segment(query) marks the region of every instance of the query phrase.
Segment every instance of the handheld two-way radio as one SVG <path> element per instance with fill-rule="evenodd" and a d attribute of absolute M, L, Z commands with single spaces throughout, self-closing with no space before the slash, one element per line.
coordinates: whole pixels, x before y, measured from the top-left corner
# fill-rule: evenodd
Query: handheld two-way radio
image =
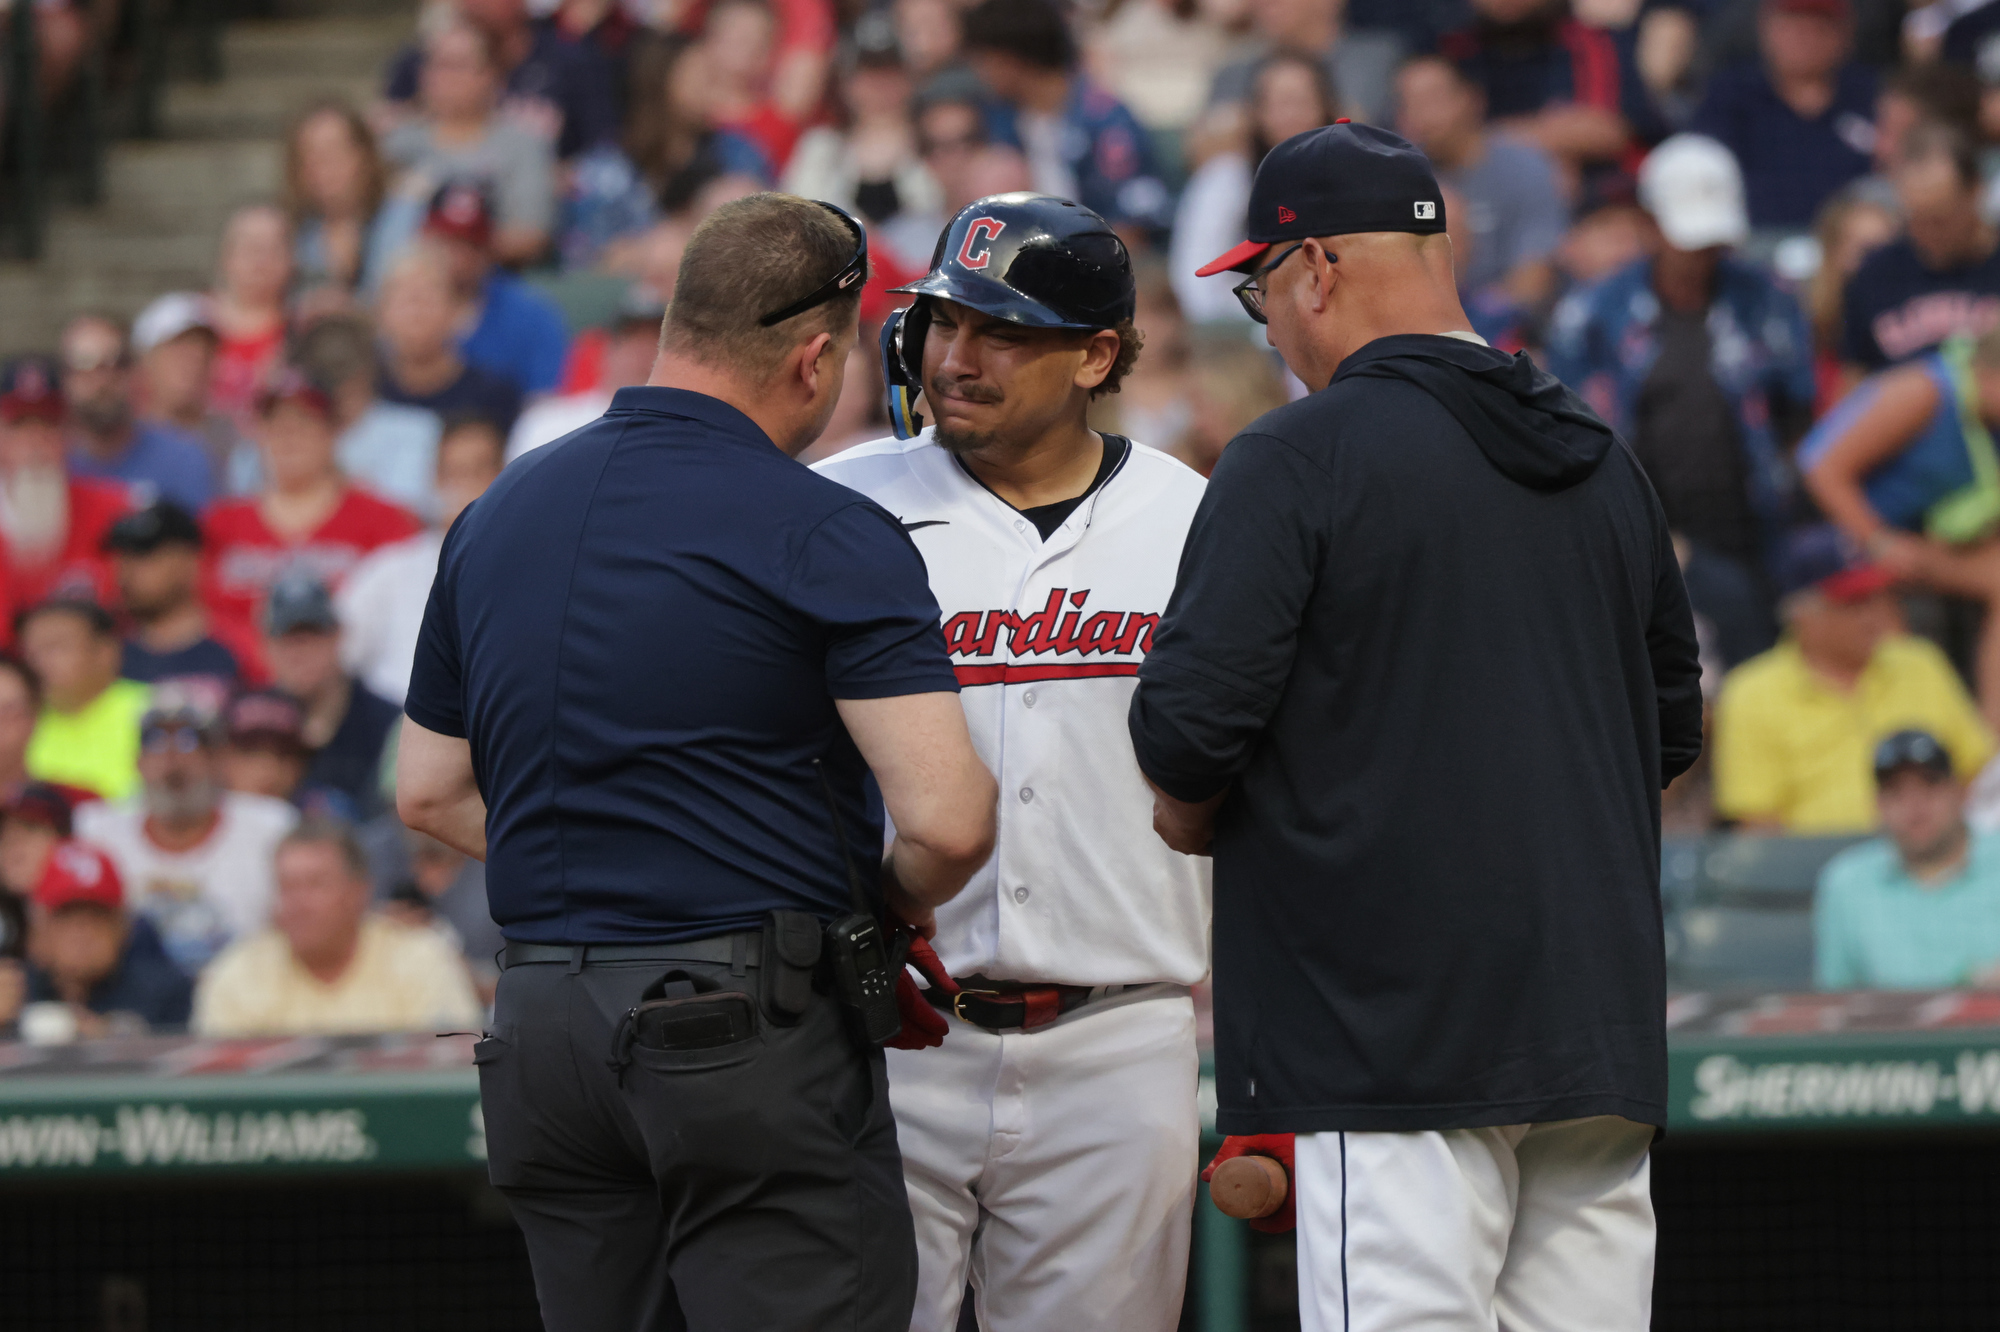
<path fill-rule="evenodd" d="M 868 904 L 866 892 L 848 843 L 833 788 L 822 762 L 814 759 L 849 886 L 852 912 L 829 923 L 825 933 L 836 990 L 858 1041 L 877 1047 L 898 1036 L 902 1020 L 896 998 L 896 984 L 902 961 L 884 934 L 880 921 Z"/>

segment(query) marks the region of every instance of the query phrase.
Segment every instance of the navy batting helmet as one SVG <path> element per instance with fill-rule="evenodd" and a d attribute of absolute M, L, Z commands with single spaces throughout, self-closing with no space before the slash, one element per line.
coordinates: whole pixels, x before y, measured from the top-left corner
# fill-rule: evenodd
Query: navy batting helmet
<path fill-rule="evenodd" d="M 1122 241 L 1100 215 L 1067 199 L 1018 191 L 980 199 L 958 212 L 941 237 L 928 275 L 894 291 L 949 300 L 999 319 L 1029 327 L 1089 331 L 1115 327 L 1135 314 L 1135 287 L 1130 257 Z M 929 304 L 921 299 L 884 322 L 881 344 L 890 418 L 898 438 L 911 438 L 924 426 L 912 403 L 922 386 L 923 341 L 930 322 Z"/>

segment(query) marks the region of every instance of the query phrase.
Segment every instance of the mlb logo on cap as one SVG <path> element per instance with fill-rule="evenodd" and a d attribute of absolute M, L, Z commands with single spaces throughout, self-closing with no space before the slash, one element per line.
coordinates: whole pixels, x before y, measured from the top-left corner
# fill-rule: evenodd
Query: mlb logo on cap
<path fill-rule="evenodd" d="M 1435 216 L 1436 205 L 1434 201 L 1417 201 L 1414 206 L 1414 219 L 1419 220 L 1433 220 Z"/>

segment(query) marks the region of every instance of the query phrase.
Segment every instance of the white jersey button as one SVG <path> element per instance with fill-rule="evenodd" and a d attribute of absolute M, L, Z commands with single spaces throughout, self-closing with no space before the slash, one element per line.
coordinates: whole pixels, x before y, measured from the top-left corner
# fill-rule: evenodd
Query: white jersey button
<path fill-rule="evenodd" d="M 1018 903 L 1025 903 L 1030 897 L 1030 889 L 1025 886 L 1020 886 L 1015 889 L 1013 894 L 1014 900 Z"/>
<path fill-rule="evenodd" d="M 1026 692 L 1023 697 L 1023 702 L 1026 707 L 1033 708 L 1036 702 L 1036 693 L 1032 690 Z"/>
<path fill-rule="evenodd" d="M 1030 802 L 1033 798 L 1034 794 L 1032 788 L 1024 787 L 1019 792 L 1019 798 L 1023 804 Z"/>
<path fill-rule="evenodd" d="M 1014 525 L 1017 532 L 1025 531 L 1026 526 L 1026 522 L 1023 520 L 1017 520 Z"/>

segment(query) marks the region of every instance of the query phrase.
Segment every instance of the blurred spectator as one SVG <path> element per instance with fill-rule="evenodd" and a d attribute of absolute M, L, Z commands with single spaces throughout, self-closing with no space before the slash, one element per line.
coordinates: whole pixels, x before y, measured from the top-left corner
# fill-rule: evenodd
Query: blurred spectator
<path fill-rule="evenodd" d="M 525 0 L 454 0 L 453 11 L 483 32 L 504 91 L 503 108 L 509 119 L 531 127 L 565 160 L 616 138 L 617 115 L 613 95 L 616 79 L 613 67 L 597 50 L 568 40 L 550 24 L 531 24 Z M 397 55 L 388 72 L 386 95 L 391 103 L 407 109 L 418 97 L 426 54 L 424 46 L 413 43 Z"/>
<path fill-rule="evenodd" d="M 1876 807 L 1885 837 L 1845 850 L 1822 869 L 1814 904 L 1815 976 L 1820 989 L 1925 989 L 2000 984 L 2000 833 L 1971 833 L 1965 818 L 1965 789 L 1955 775 L 1952 758 L 1938 738 L 1922 730 L 1903 730 L 1883 740 L 1873 756 Z"/>
<path fill-rule="evenodd" d="M 211 373 L 210 400 L 213 407 L 242 423 L 252 416 L 258 391 L 282 354 L 286 330 L 286 301 L 294 275 L 290 224 L 283 212 L 270 205 L 250 205 L 233 212 L 223 232 L 217 282 L 206 313 L 218 340 Z"/>
<path fill-rule="evenodd" d="M 1217 74 L 1232 53 L 1230 37 L 1217 10 L 1240 10 L 1237 0 L 1124 0 L 1105 7 L 1104 18 L 1087 39 L 1085 62 L 1095 78 L 1130 108 L 1148 131 L 1158 136 L 1180 136 L 1204 112 Z"/>
<path fill-rule="evenodd" d="M 41 688 L 39 680 L 21 659 L 10 653 L 0 653 L 0 808 L 11 802 L 30 781 L 26 767 L 26 754 L 41 706 Z M 16 892 L 25 893 L 33 889 L 31 881 L 15 887 Z M 4 868 L 0 866 L 0 880 L 4 880 Z"/>
<path fill-rule="evenodd" d="M 175 429 L 153 422 L 135 422 L 131 393 L 131 372 L 124 331 L 108 319 L 87 315 L 71 320 L 61 335 L 62 387 L 70 429 L 68 463 L 71 474 L 127 485 L 139 503 L 160 496 L 197 510 L 213 498 L 215 482 L 203 445 Z"/>
<path fill-rule="evenodd" d="M 1554 161 L 1532 143 L 1489 134 L 1484 129 L 1484 91 L 1450 62 L 1437 57 L 1421 57 L 1406 63 L 1397 76 L 1397 129 L 1424 151 L 1438 169 L 1441 183 L 1457 191 L 1465 206 L 1451 211 L 1454 223 L 1462 212 L 1471 251 L 1459 285 L 1468 294 L 1498 289 L 1517 309 L 1538 310 L 1553 296 L 1555 287 L 1553 257 L 1569 222 Z"/>
<path fill-rule="evenodd" d="M 301 736 L 312 756 L 303 782 L 307 789 L 334 793 L 346 801 L 351 818 L 371 817 L 381 804 L 380 785 L 384 748 L 400 714 L 399 707 L 379 697 L 342 668 L 340 622 L 327 586 L 304 570 L 287 575 L 271 588 L 265 616 L 266 649 L 273 685 L 298 699 L 306 711 Z M 490 446 L 498 451 L 497 435 Z"/>
<path fill-rule="evenodd" d="M 624 139 L 625 151 L 637 176 L 632 187 L 637 197 L 627 210 L 631 217 L 651 221 L 662 211 L 673 214 L 687 209 L 702 186 L 722 175 L 745 175 L 767 183 L 775 178 L 771 164 L 762 147 L 736 130 L 716 128 L 709 122 L 711 83 L 699 60 L 703 49 L 690 37 L 647 35 L 634 44 L 631 59 L 631 110 Z"/>
<path fill-rule="evenodd" d="M 305 794 L 304 782 L 311 755 L 303 739 L 305 715 L 303 707 L 289 694 L 275 688 L 242 692 L 230 701 L 224 719 L 225 738 L 220 758 L 221 781 L 226 790 L 295 803 Z"/>
<path fill-rule="evenodd" d="M 483 1002 L 489 1002 L 498 971 L 495 958 L 506 942 L 490 916 L 483 865 L 426 835 L 413 832 L 397 823 L 394 830 L 398 847 L 407 863 L 407 872 L 399 875 L 384 907 L 384 914 L 409 926 L 432 928 L 454 944 L 478 986 Z"/>
<path fill-rule="evenodd" d="M 350 830 L 337 823 L 317 819 L 301 825 L 275 851 L 277 891 L 270 929 L 230 947 L 202 977 L 195 1000 L 194 1029 L 205 1036 L 418 1030 L 478 1025 L 481 1011 L 464 964 L 441 933 L 394 924 L 369 911 L 371 888 L 366 861 Z"/>
<path fill-rule="evenodd" d="M 971 64 L 996 100 L 988 119 L 995 139 L 1019 148 L 1027 159 L 1035 190 L 1083 203 L 1115 224 L 1164 229 L 1171 219 L 1172 200 L 1154 165 L 1150 140 L 1129 110 L 1076 69 L 1078 52 L 1066 21 L 1051 0 L 983 0 L 965 14 L 964 47 Z"/>
<path fill-rule="evenodd" d="M 1722 71 L 1715 76 L 1689 129 L 1720 141 L 1736 156 L 1746 181 L 1749 217 L 1753 227 L 1799 230 L 1809 227 L 1824 201 L 1849 182 L 1868 173 L 1876 142 L 1876 79 L 1872 70 L 1852 60 L 1854 23 L 1848 0 L 1762 0 L 1758 24 L 1761 63 Z"/>
<path fill-rule="evenodd" d="M 501 84 L 490 37 L 480 28 L 462 20 L 442 27 L 427 39 L 421 82 L 422 117 L 399 124 L 383 137 L 383 155 L 407 172 L 398 189 L 402 210 L 420 209 L 440 188 L 454 182 L 479 184 L 492 211 L 484 243 L 499 262 L 529 264 L 547 249 L 555 228 L 557 193 L 554 158 L 549 141 L 527 126 L 497 113 Z"/>
<path fill-rule="evenodd" d="M 36 889 L 26 999 L 30 1003 L 57 1002 L 69 1005 L 78 1035 L 86 1038 L 184 1026 L 191 1011 L 192 987 L 187 976 L 168 958 L 151 923 L 130 914 L 116 867 L 103 852 L 82 842 L 66 841 L 55 847 Z"/>
<path fill-rule="evenodd" d="M 1825 413 L 1839 401 L 1848 387 L 1841 372 L 1840 349 L 1843 343 L 1842 302 L 1845 287 L 1868 254 L 1895 239 L 1900 229 L 1900 219 L 1891 208 L 1854 191 L 1834 197 L 1822 210 L 1814 228 L 1820 261 L 1803 294 L 1814 340 L 1818 412 Z"/>
<path fill-rule="evenodd" d="M 1929 642 L 1904 634 L 1887 571 L 1859 560 L 1830 526 L 1793 533 L 1780 568 L 1780 615 L 1787 633 L 1777 646 L 1731 671 L 1724 682 L 1714 722 L 1715 801 L 1718 815 L 1761 830 L 1810 835 L 1867 831 L 1876 820 L 1870 755 L 1881 738 L 1902 727 L 1921 727 L 1943 739 L 1963 779 L 1970 780 L 1993 753 L 1993 738 L 1942 652 Z"/>
<path fill-rule="evenodd" d="M 700 61 L 710 80 L 710 111 L 715 125 L 737 131 L 758 144 L 776 170 L 785 168 L 804 123 L 818 109 L 824 94 L 828 59 L 833 42 L 830 5 L 808 1 L 771 5 L 762 0 L 718 0 L 710 5 L 700 29 Z"/>
<path fill-rule="evenodd" d="M 1650 218 L 1638 206 L 1632 181 L 1613 175 L 1596 182 L 1586 182 L 1582 200 L 1577 207 L 1571 224 L 1556 252 L 1556 264 L 1567 286 L 1575 288 L 1601 281 L 1642 258 L 1654 242 L 1655 229 Z"/>
<path fill-rule="evenodd" d="M 414 653 L 445 533 L 467 505 L 480 496 L 501 472 L 505 445 L 495 424 L 479 417 L 455 417 L 448 423 L 438 454 L 436 485 L 440 500 L 436 525 L 404 541 L 380 549 L 359 563 L 335 600 L 342 629 L 342 661 L 370 692 L 399 705 L 407 693 Z"/>
<path fill-rule="evenodd" d="M 296 121 L 286 141 L 285 200 L 295 231 L 295 266 L 300 283 L 308 288 L 329 286 L 341 291 L 373 291 L 389 256 L 393 218 L 383 207 L 387 188 L 387 170 L 373 132 L 361 115 L 345 102 L 331 101 L 316 104 Z"/>
<path fill-rule="evenodd" d="M 1195 337 L 1190 358 L 1189 426 L 1171 446 L 1173 454 L 1203 476 L 1210 475 L 1229 441 L 1261 416 L 1288 401 L 1280 365 L 1267 349 L 1254 345 L 1238 334 L 1215 332 Z"/>
<path fill-rule="evenodd" d="M 492 202 L 481 187 L 463 182 L 445 184 L 431 200 L 424 234 L 441 247 L 447 257 L 454 293 L 470 312 L 463 322 L 471 331 L 461 338 L 460 349 L 468 363 L 514 383 L 524 395 L 552 392 L 560 381 L 568 337 L 562 314 L 546 296 L 494 264 Z"/>
<path fill-rule="evenodd" d="M 1393 30 L 1346 31 L 1346 0 L 1250 0 L 1248 7 L 1254 35 L 1251 51 L 1218 70 L 1210 94 L 1210 102 L 1251 102 L 1253 78 L 1261 61 L 1278 50 L 1305 54 L 1320 63 L 1326 83 L 1345 108 L 1337 112 L 1380 125 L 1390 125 L 1394 110 L 1393 79 L 1406 48 L 1403 39 Z"/>
<path fill-rule="evenodd" d="M 1943 126 L 1922 125 L 1907 135 L 1904 160 L 1893 179 L 1905 219 L 1905 236 L 1869 253 L 1848 284 L 1843 299 L 1843 359 L 1849 387 L 1867 373 L 1923 354 L 1954 333 L 1982 334 L 2000 323 L 2000 250 L 1993 227 L 1979 214 L 1979 169 L 1972 143 Z"/>
<path fill-rule="evenodd" d="M 1185 185 L 1174 220 L 1169 263 L 1174 290 L 1187 320 L 1197 324 L 1221 321 L 1249 323 L 1232 289 L 1242 278 L 1226 273 L 1197 278 L 1195 271 L 1213 255 L 1228 250 L 1244 233 L 1253 173 L 1271 148 L 1295 135 L 1332 122 L 1338 112 L 1321 64 L 1296 52 L 1281 51 L 1262 60 L 1251 74 L 1246 89 L 1249 114 L 1248 142 L 1242 151 L 1222 151 L 1202 162 Z"/>
<path fill-rule="evenodd" d="M 927 80 L 952 66 L 959 57 L 962 37 L 959 7 L 950 0 L 893 0 L 891 9 L 899 43 L 914 79 Z"/>
<path fill-rule="evenodd" d="M 910 111 L 911 84 L 887 16 L 878 14 L 863 17 L 844 51 L 838 89 L 843 123 L 808 130 L 798 143 L 780 186 L 787 192 L 834 203 L 864 218 L 873 237 L 884 237 L 884 228 L 899 218 L 939 216 L 943 206 L 942 188 L 923 164 Z M 935 243 L 934 231 L 928 244 L 913 246 L 909 238 L 895 246 L 906 265 L 926 266 Z"/>
<path fill-rule="evenodd" d="M 657 355 L 665 303 L 648 288 L 635 284 L 622 300 L 618 317 L 604 345 L 596 388 L 540 400 L 524 410 L 507 436 L 506 460 L 510 462 L 533 449 L 557 439 L 599 418 L 609 407 L 616 389 L 645 385 Z"/>
<path fill-rule="evenodd" d="M 946 78 L 922 90 L 914 103 L 919 152 L 942 192 L 941 210 L 930 228 L 933 246 L 947 219 L 968 203 L 985 195 L 975 190 L 971 178 L 980 154 L 988 149 L 990 138 L 976 81 Z"/>
<path fill-rule="evenodd" d="M 1100 418 L 1112 429 L 1150 447 L 1169 450 L 1187 429 L 1190 417 L 1189 346 L 1187 326 L 1174 293 L 1167 265 L 1154 256 L 1143 256 L 1134 262 L 1136 297 L 1134 322 L 1142 338 L 1142 353 L 1121 381 L 1117 396 L 1101 401 L 1090 423 L 1096 429 Z"/>
<path fill-rule="evenodd" d="M 129 506 L 123 487 L 70 475 L 66 469 L 62 427 L 65 410 L 56 364 L 49 357 L 18 357 L 0 371 L 0 639 L 10 639 L 14 614 L 53 595 L 108 597 L 110 590 L 109 568 L 99 549 L 104 532 Z"/>
<path fill-rule="evenodd" d="M 20 618 L 20 653 L 42 683 L 43 707 L 25 757 L 28 773 L 37 779 L 79 787 L 112 801 L 126 797 L 138 784 L 138 724 L 151 696 L 148 686 L 119 678 L 122 647 L 113 617 L 93 600 L 49 600 L 31 608 Z"/>
<path fill-rule="evenodd" d="M 4 817 L 0 817 L 0 889 L 22 899 L 31 897 L 56 846 L 73 834 L 73 807 L 60 788 L 49 783 L 25 782 L 4 808 Z"/>
<path fill-rule="evenodd" d="M 233 418 L 211 407 L 211 381 L 219 340 L 208 311 L 207 297 L 195 292 L 171 292 L 156 299 L 143 309 L 132 325 L 131 344 L 137 358 L 141 419 L 159 422 L 199 442 L 208 458 L 213 477 L 225 479 L 230 459 L 244 437 Z"/>
<path fill-rule="evenodd" d="M 1978 458 L 1992 459 L 1994 448 L 1986 422 L 2000 419 L 2000 328 L 1977 339 L 1949 338 L 1937 351 L 1866 381 L 1815 427 L 1800 449 L 1799 461 L 1810 491 L 1826 516 L 1900 582 L 1979 602 L 1986 610 L 1976 659 L 1978 691 L 1988 721 L 2000 725 L 2000 590 L 1999 490 L 1980 483 Z"/>
<path fill-rule="evenodd" d="M 483 415 L 511 427 L 521 410 L 521 393 L 515 383 L 469 364 L 460 353 L 455 334 L 463 310 L 453 288 L 449 257 L 436 242 L 425 242 L 413 246 L 394 261 L 385 277 L 379 302 L 378 322 L 383 354 L 379 391 L 387 401 L 425 410 L 440 418 L 467 412 Z"/>
<path fill-rule="evenodd" d="M 170 958 L 187 974 L 193 975 L 230 941 L 263 927 L 271 905 L 271 850 L 296 822 L 296 812 L 284 802 L 223 789 L 219 772 L 220 694 L 206 681 L 164 683 L 134 734 L 140 744 L 144 788 L 139 798 L 116 804 L 92 803 L 77 810 L 75 836 L 106 851 L 116 865 L 133 910 L 152 921 Z"/>
<path fill-rule="evenodd" d="M 1908 134 L 1920 124 L 1931 123 L 1946 125 L 1969 137 L 1979 138 L 1981 97 L 1979 81 L 1966 71 L 1946 64 L 1902 66 L 1888 71 L 1882 78 L 1875 110 L 1874 176 L 1864 186 L 1878 202 L 1894 203 L 1894 192 L 1888 181 L 1903 161 Z"/>
<path fill-rule="evenodd" d="M 1439 50 L 1485 90 L 1487 110 L 1497 131 L 1530 139 L 1572 170 L 1621 158 L 1634 140 L 1655 139 L 1663 129 L 1627 48 L 1606 31 L 1583 24 L 1569 14 L 1568 0 L 1471 0 L 1472 24 L 1443 38 Z"/>
<path fill-rule="evenodd" d="M 432 512 L 436 503 L 433 480 L 440 423 L 436 414 L 423 408 L 388 401 L 378 395 L 378 358 L 373 334 L 364 318 L 336 314 L 315 322 L 297 341 L 293 360 L 310 381 L 325 388 L 333 404 L 338 437 L 335 459 L 349 479 L 421 516 Z"/>
<path fill-rule="evenodd" d="M 1751 570 L 1763 567 L 1766 545 L 1783 523 L 1791 490 L 1785 448 L 1808 423 L 1814 398 L 1810 341 L 1802 312 L 1767 272 L 1727 253 L 1748 235 L 1741 177 L 1727 149 L 1702 136 L 1679 135 L 1656 148 L 1642 168 L 1641 199 L 1657 227 L 1653 256 L 1565 299 L 1556 312 L 1547 350 L 1549 370 L 1573 386 L 1628 440 L 1653 481 L 1673 530 Z"/>
<path fill-rule="evenodd" d="M 255 625 L 268 589 L 287 569 L 296 564 L 335 584 L 369 551 L 415 533 L 422 526 L 414 515 L 349 483 L 337 465 L 334 408 L 328 395 L 295 370 L 288 370 L 261 396 L 258 429 L 266 488 L 256 496 L 223 501 L 210 508 L 205 521 L 208 550 L 206 601 L 213 612 L 242 625 Z"/>
<path fill-rule="evenodd" d="M 245 658 L 255 663 L 255 644 L 213 622 L 200 596 L 203 538 L 197 520 L 179 505 L 163 500 L 120 519 L 105 536 L 105 547 L 114 560 L 121 608 L 130 625 L 123 644 L 119 675 L 147 685 L 177 677 L 204 676 L 231 687 L 246 675 Z"/>

